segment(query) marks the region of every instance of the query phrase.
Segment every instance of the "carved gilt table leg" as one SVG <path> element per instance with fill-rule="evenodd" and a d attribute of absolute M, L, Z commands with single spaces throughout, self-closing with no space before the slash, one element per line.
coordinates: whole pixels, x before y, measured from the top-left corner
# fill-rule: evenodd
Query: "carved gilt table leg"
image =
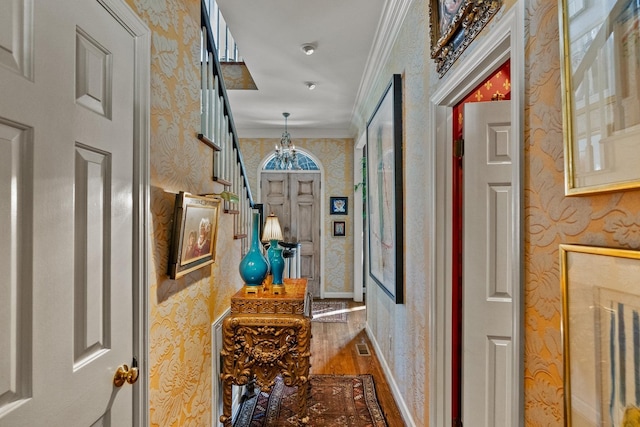
<path fill-rule="evenodd" d="M 308 423 L 307 408 L 308 384 L 310 364 L 311 319 L 302 315 L 280 314 L 263 315 L 259 314 L 233 314 L 223 321 L 223 347 L 221 354 L 223 361 L 221 379 L 223 383 L 223 414 L 220 419 L 226 427 L 231 425 L 232 385 L 245 385 L 255 377 L 256 384 L 264 391 L 269 391 L 275 382 L 276 376 L 281 375 L 286 386 L 297 386 L 297 410 L 298 420 L 303 424 Z"/>

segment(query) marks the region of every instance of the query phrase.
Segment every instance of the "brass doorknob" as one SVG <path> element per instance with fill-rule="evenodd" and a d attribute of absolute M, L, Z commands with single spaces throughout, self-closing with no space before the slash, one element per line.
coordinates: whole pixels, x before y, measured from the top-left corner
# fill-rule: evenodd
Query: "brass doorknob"
<path fill-rule="evenodd" d="M 138 379 L 139 373 L 137 366 L 137 361 L 134 356 L 132 366 L 130 369 L 126 364 L 118 367 L 114 376 L 113 382 L 116 387 L 121 387 L 126 382 L 130 384 L 134 384 Z"/>

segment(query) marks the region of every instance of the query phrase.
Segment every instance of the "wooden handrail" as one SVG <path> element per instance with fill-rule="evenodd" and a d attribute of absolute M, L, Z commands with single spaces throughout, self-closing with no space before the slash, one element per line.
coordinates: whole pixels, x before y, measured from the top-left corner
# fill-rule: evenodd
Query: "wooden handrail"
<path fill-rule="evenodd" d="M 229 122 L 229 130 L 232 136 L 233 146 L 236 150 L 236 159 L 240 167 L 243 184 L 250 206 L 253 207 L 254 203 L 244 163 L 239 144 L 237 133 L 230 106 L 218 56 L 210 21 L 207 12 L 207 8 L 205 0 L 201 0 L 201 26 L 206 29 L 207 50 L 213 54 L 212 56 L 214 60 L 213 66 L 214 74 L 218 76 L 218 89 L 224 101 L 224 113 L 227 117 Z"/>

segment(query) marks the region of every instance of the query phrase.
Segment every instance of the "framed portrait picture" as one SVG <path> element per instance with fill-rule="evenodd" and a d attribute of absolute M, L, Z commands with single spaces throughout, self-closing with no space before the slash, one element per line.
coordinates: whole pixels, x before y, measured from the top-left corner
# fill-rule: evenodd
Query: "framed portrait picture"
<path fill-rule="evenodd" d="M 571 195 L 622 190 L 640 187 L 640 92 L 637 87 L 640 76 L 640 39 L 637 32 L 640 22 L 640 8 L 635 0 L 623 0 L 612 2 L 560 0 L 560 38 L 562 65 L 562 88 L 565 176 L 565 194 Z"/>
<path fill-rule="evenodd" d="M 400 74 L 395 74 L 390 82 L 367 124 L 367 194 L 368 210 L 367 214 L 369 242 L 369 276 L 397 303 L 403 303 L 403 277 L 404 273 L 403 256 L 403 192 L 402 147 L 403 138 L 402 127 L 402 80 Z"/>
<path fill-rule="evenodd" d="M 330 215 L 348 215 L 348 197 L 330 197 Z"/>
<path fill-rule="evenodd" d="M 181 191 L 176 197 L 173 221 L 173 226 L 168 269 L 168 274 L 171 279 L 175 279 L 195 270 L 215 262 L 218 218 L 220 210 L 220 198 L 205 196 L 196 196 Z"/>
<path fill-rule="evenodd" d="M 588 426 L 616 427 L 637 424 L 640 412 L 640 251 L 576 245 L 560 245 L 560 258 L 563 304 L 562 326 L 564 353 L 565 425 L 569 427 Z"/>
<path fill-rule="evenodd" d="M 333 221 L 333 236 L 336 237 L 342 237 L 346 236 L 346 225 L 345 221 Z"/>
<path fill-rule="evenodd" d="M 436 70 L 441 78 L 500 8 L 503 0 L 482 1 L 468 0 L 430 0 L 431 57 L 436 61 Z"/>

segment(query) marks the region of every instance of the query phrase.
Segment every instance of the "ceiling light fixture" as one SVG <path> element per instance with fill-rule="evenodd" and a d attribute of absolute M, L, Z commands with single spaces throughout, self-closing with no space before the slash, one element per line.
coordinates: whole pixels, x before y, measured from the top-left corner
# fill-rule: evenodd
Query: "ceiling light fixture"
<path fill-rule="evenodd" d="M 290 115 L 287 111 L 282 113 L 285 119 L 285 128 L 279 145 L 276 144 L 275 149 L 275 170 L 298 170 L 301 168 L 298 164 L 297 153 L 295 147 L 292 143 L 287 128 L 287 119 Z"/>
<path fill-rule="evenodd" d="M 307 55 L 312 55 L 315 51 L 316 47 L 314 44 L 306 43 L 308 44 L 303 44 L 301 47 L 302 51 Z"/>
<path fill-rule="evenodd" d="M 314 90 L 316 88 L 316 84 L 313 82 L 305 82 L 306 85 L 309 90 Z"/>

